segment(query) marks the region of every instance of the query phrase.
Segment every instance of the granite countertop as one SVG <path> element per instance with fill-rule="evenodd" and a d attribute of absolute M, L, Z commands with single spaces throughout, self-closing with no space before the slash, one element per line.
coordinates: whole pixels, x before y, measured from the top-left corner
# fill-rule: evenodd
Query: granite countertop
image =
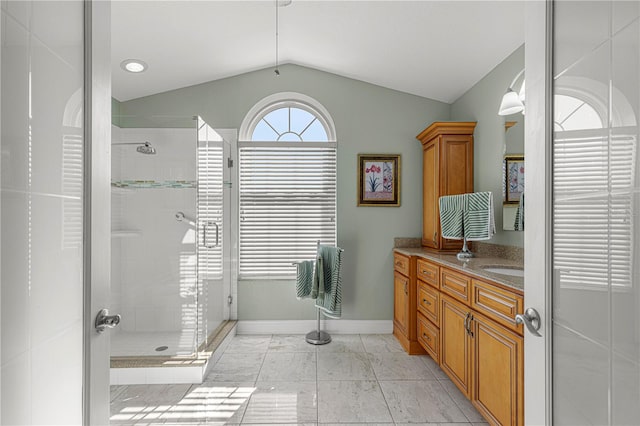
<path fill-rule="evenodd" d="M 425 259 L 434 261 L 450 268 L 481 279 L 489 280 L 510 288 L 523 292 L 524 288 L 524 278 L 488 272 L 482 268 L 490 266 L 493 267 L 516 268 L 522 268 L 523 264 L 517 261 L 494 257 L 477 257 L 464 261 L 458 260 L 455 254 L 440 253 L 420 248 L 394 248 L 394 251 L 409 256 L 417 256 Z"/>

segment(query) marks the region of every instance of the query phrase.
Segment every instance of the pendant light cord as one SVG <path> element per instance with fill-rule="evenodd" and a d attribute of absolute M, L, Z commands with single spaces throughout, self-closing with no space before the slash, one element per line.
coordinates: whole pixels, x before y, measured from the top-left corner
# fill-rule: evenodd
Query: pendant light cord
<path fill-rule="evenodd" d="M 275 72 L 276 76 L 280 76 L 279 65 L 279 9 L 278 0 L 275 0 Z"/>

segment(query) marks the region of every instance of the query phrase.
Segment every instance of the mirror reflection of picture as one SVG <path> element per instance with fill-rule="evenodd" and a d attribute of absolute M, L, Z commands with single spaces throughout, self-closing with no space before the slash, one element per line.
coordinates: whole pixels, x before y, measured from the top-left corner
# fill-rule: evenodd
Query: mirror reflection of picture
<path fill-rule="evenodd" d="M 523 155 L 505 155 L 503 166 L 504 181 L 503 188 L 503 200 L 504 204 L 518 204 L 520 200 L 521 195 L 524 191 L 525 168 Z"/>

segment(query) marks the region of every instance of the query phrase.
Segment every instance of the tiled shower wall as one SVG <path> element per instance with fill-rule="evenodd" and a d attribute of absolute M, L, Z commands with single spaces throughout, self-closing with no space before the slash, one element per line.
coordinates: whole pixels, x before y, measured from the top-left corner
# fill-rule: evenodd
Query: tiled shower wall
<path fill-rule="evenodd" d="M 112 150 L 112 257 L 112 307 L 122 315 L 121 332 L 163 332 L 195 329 L 197 316 L 196 297 L 196 229 L 185 222 L 176 221 L 175 214 L 180 212 L 193 221 L 196 217 L 196 131 L 194 122 L 194 129 L 149 129 L 113 128 L 113 142 L 150 143 L 158 152 L 154 155 L 147 155 L 136 152 L 136 145 L 113 145 Z"/>
<path fill-rule="evenodd" d="M 83 131 L 83 1 L 31 1 L 0 1 L 1 53 L 1 204 L 2 210 L 1 257 L 1 424 L 78 424 L 82 423 L 83 287 L 83 219 L 82 215 Z"/>
<path fill-rule="evenodd" d="M 640 192 L 638 152 L 638 125 L 640 118 L 640 1 L 588 2 L 556 1 L 554 5 L 554 86 L 555 105 L 554 162 L 554 248 L 553 317 L 554 424 L 637 425 L 640 418 L 640 274 Z M 559 100 L 560 95 L 573 98 L 571 107 Z"/>

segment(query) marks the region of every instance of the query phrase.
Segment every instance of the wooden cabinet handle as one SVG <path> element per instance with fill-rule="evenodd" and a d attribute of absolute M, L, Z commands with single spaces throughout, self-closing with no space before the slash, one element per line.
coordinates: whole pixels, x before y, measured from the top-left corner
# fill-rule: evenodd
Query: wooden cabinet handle
<path fill-rule="evenodd" d="M 407 283 L 405 280 L 404 285 L 404 289 L 405 295 L 408 295 Z"/>

